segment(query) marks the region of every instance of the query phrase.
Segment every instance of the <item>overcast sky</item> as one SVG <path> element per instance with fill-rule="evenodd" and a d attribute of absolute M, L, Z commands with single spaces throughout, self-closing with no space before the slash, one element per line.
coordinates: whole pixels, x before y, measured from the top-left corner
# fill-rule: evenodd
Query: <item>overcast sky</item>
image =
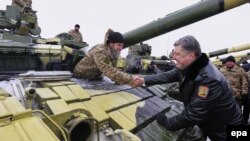
<path fill-rule="evenodd" d="M 39 25 L 42 30 L 41 36 L 44 38 L 48 38 L 53 37 L 59 33 L 68 31 L 73 28 L 76 23 L 81 25 L 80 31 L 82 32 L 84 40 L 92 47 L 92 46 L 103 42 L 104 35 L 108 28 L 124 33 L 162 17 L 168 14 L 198 2 L 200 0 L 104 0 L 49 0 L 33 0 L 33 9 L 37 11 Z M 239 45 L 247 43 L 250 43 L 250 4 L 246 4 L 244 5 L 195 23 L 181 28 L 144 42 L 150 44 L 152 47 L 152 55 L 156 56 L 167 55 L 173 48 L 173 43 L 179 38 L 186 35 L 194 35 L 200 42 L 203 52 L 208 52 L 220 49 Z M 11 4 L 11 0 L 0 0 L 0 9 L 5 10 L 7 4 Z M 128 51 L 123 51 L 122 56 L 126 55 Z"/>

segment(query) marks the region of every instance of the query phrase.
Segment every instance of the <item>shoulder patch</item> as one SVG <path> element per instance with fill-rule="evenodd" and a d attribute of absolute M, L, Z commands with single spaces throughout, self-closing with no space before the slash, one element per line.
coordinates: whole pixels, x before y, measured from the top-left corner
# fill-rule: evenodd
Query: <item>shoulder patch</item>
<path fill-rule="evenodd" d="M 208 93 L 209 89 L 207 86 L 199 86 L 198 92 L 198 96 L 203 98 L 207 98 Z"/>

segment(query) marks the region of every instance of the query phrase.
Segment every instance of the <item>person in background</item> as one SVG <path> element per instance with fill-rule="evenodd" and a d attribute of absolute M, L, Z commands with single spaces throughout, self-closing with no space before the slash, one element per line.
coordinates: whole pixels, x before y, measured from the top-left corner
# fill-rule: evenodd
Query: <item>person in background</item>
<path fill-rule="evenodd" d="M 77 23 L 74 28 L 75 29 L 70 30 L 69 33 L 69 34 L 73 36 L 75 41 L 78 42 L 83 42 L 83 40 L 81 32 L 79 31 L 80 27 L 79 23 L 78 25 Z"/>
<path fill-rule="evenodd" d="M 24 7 L 32 9 L 32 0 L 12 0 L 12 5 L 19 6 L 17 7 L 23 8 Z"/>
<path fill-rule="evenodd" d="M 242 66 L 242 67 L 246 72 L 248 80 L 248 94 L 246 95 L 242 95 L 242 99 L 243 111 L 243 115 L 244 123 L 247 124 L 248 124 L 249 117 L 250 111 L 250 70 L 249 72 L 250 68 L 250 64 L 246 61 L 243 61 Z"/>
<path fill-rule="evenodd" d="M 234 57 L 232 56 L 230 56 L 225 59 L 225 66 L 223 66 L 220 70 L 226 78 L 227 79 L 229 83 L 232 88 L 235 99 L 240 107 L 242 106 L 242 97 L 246 97 L 248 93 L 248 81 L 247 76 L 243 68 L 237 65 L 236 66 L 236 61 Z"/>

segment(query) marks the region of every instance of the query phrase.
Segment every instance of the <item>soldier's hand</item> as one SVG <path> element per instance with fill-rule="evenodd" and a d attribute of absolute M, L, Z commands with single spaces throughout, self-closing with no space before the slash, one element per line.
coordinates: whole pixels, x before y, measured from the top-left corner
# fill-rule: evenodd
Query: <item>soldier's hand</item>
<path fill-rule="evenodd" d="M 133 79 L 131 83 L 130 82 L 131 87 L 138 87 L 143 85 L 144 83 L 144 78 L 143 78 L 139 76 L 133 76 Z"/>

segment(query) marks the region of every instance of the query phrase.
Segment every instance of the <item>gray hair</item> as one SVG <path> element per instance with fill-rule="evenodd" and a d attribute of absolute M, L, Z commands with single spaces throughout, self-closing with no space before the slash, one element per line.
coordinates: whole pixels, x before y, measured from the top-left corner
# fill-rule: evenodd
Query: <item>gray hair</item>
<path fill-rule="evenodd" d="M 198 43 L 197 39 L 190 35 L 186 35 L 188 36 L 185 36 L 177 40 L 174 44 L 174 46 L 179 46 L 179 45 L 184 49 L 191 52 L 195 52 L 196 56 L 199 56 L 197 57 L 201 56 L 201 50 L 199 42 Z"/>

